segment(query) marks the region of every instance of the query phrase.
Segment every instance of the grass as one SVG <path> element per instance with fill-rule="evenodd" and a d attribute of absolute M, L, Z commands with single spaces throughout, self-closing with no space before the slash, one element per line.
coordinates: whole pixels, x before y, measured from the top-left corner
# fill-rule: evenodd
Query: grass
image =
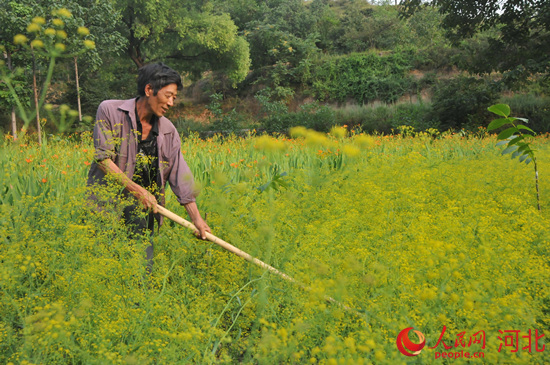
<path fill-rule="evenodd" d="M 443 341 L 455 351 L 484 352 L 486 363 L 548 363 L 549 351 L 536 352 L 534 335 L 548 329 L 550 236 L 549 227 L 550 189 L 545 174 L 550 164 L 548 136 L 536 138 L 541 176 L 542 212 L 537 211 L 531 168 L 502 157 L 493 137 L 480 130 L 476 137 L 447 133 L 436 137 L 409 132 L 393 136 L 371 136 L 335 129 L 330 136 L 297 128 L 294 138 L 259 136 L 199 139 L 195 134 L 183 140 L 182 150 L 201 191 L 197 202 L 216 235 L 312 287 L 309 292 L 267 273 L 209 242 L 198 241 L 182 227 L 167 222 L 155 239 L 155 268 L 149 283 L 144 279 L 146 239 L 129 241 L 113 205 L 100 214 L 94 213 L 84 199 L 84 183 L 93 152 L 90 137 L 52 142 L 47 147 L 6 141 L 1 145 L 0 289 L 0 362 L 17 364 L 294 363 L 349 364 L 431 363 L 444 346 L 433 349 L 445 325 Z M 425 334 L 428 344 L 417 357 L 404 357 L 394 345 L 398 332 L 411 326 Z M 533 335 L 532 349 L 514 352 L 499 339 L 506 330 L 520 330 L 519 347 L 528 346 L 528 333 Z M 184 217 L 184 211 L 169 194 L 166 207 Z M 360 312 L 348 311 L 323 299 L 326 294 Z M 486 345 L 467 343 L 478 332 L 484 330 Z M 462 331 L 466 343 L 463 348 L 457 341 Z"/>

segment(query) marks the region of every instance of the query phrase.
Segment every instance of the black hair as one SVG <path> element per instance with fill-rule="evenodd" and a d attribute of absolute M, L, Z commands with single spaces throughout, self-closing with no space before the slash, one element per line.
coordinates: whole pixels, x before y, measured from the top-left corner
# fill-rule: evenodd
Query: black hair
<path fill-rule="evenodd" d="M 182 90 L 183 87 L 180 75 L 175 70 L 160 62 L 156 63 L 150 64 L 144 66 L 139 69 L 137 84 L 138 95 L 145 96 L 145 88 L 148 83 L 153 87 L 153 95 L 157 95 L 158 91 L 167 85 L 175 83 L 178 90 Z"/>

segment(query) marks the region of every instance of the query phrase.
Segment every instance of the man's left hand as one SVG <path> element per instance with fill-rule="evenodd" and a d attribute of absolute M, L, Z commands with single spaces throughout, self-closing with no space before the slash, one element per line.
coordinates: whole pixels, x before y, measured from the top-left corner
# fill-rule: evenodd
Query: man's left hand
<path fill-rule="evenodd" d="M 193 223 L 197 229 L 195 233 L 196 237 L 205 240 L 206 238 L 206 232 L 211 233 L 211 230 L 207 223 L 203 219 L 199 217 L 199 218 L 194 220 Z"/>
<path fill-rule="evenodd" d="M 196 236 L 204 240 L 206 239 L 206 232 L 211 233 L 211 229 L 203 218 L 202 218 L 195 202 L 191 202 L 184 205 L 193 223 L 197 229 L 195 233 Z"/>

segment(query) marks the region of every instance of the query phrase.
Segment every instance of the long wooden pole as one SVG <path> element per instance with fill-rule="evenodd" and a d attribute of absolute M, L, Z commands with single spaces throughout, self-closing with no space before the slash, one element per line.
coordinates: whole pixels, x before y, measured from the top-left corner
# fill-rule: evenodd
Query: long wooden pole
<path fill-rule="evenodd" d="M 206 232 L 206 239 L 237 255 L 254 264 L 275 274 L 288 281 L 298 285 L 308 291 L 311 289 L 288 275 L 284 273 L 243 251 L 227 242 L 219 238 L 208 232 Z M 197 231 L 197 228 L 191 223 L 165 208 L 157 204 L 157 211 L 165 217 L 193 231 Z M 324 299 L 328 301 L 336 304 L 347 310 L 354 310 L 329 296 L 324 295 Z"/>

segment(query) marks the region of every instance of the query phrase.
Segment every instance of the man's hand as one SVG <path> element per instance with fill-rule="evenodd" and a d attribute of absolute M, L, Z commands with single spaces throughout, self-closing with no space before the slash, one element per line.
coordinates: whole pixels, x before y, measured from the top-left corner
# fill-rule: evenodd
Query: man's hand
<path fill-rule="evenodd" d="M 193 223 L 197 229 L 195 233 L 196 236 L 204 240 L 206 239 L 206 232 L 211 233 L 211 229 L 201 216 L 197 206 L 195 202 L 192 202 L 184 205 Z"/>
<path fill-rule="evenodd" d="M 149 211 L 153 210 L 153 213 L 157 213 L 157 201 L 155 197 L 148 191 L 142 187 L 138 185 L 136 185 L 132 191 L 131 189 L 131 192 L 138 200 L 145 209 Z"/>
<path fill-rule="evenodd" d="M 155 213 L 157 213 L 157 201 L 155 197 L 149 192 L 144 188 L 134 182 L 126 176 L 122 170 L 110 159 L 105 159 L 98 163 L 99 168 L 106 174 L 110 174 L 115 177 L 118 182 L 128 191 L 135 196 L 144 208 L 150 211 L 151 210 Z"/>
<path fill-rule="evenodd" d="M 206 232 L 211 233 L 211 230 L 207 223 L 206 223 L 200 216 L 198 220 L 193 220 L 193 223 L 197 229 L 195 233 L 196 237 L 205 240 L 206 238 Z"/>

